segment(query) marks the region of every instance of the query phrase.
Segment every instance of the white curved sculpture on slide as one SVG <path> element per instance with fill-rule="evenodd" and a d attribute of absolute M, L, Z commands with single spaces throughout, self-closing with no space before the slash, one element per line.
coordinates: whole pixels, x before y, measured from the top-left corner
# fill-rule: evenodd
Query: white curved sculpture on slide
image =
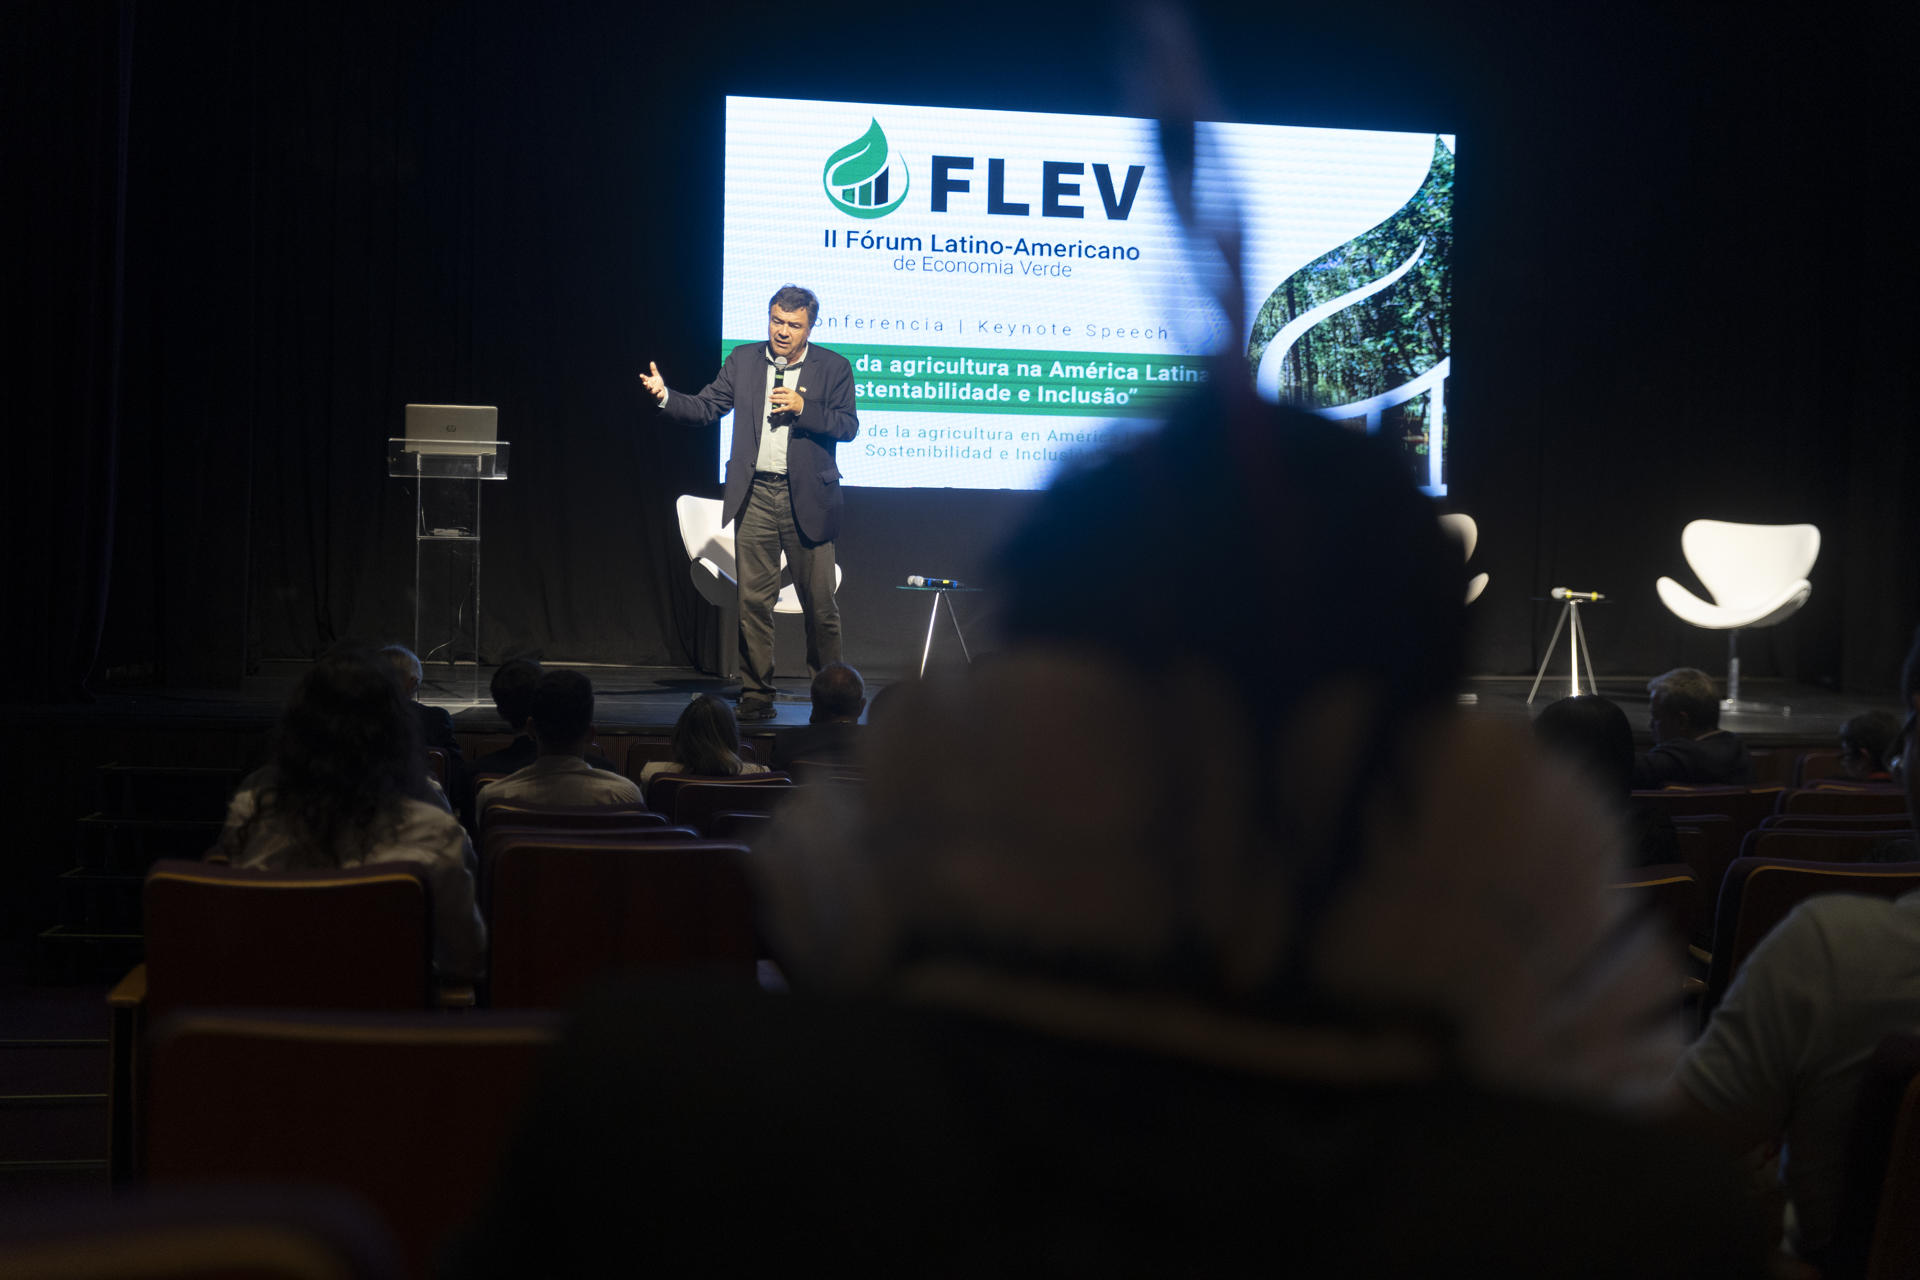
<path fill-rule="evenodd" d="M 1755 525 L 1702 519 L 1689 522 L 1680 538 L 1687 563 L 1714 599 L 1702 600 L 1670 577 L 1660 577 L 1655 585 L 1662 603 L 1680 619 L 1698 628 L 1729 631 L 1729 667 L 1723 711 L 1790 711 L 1740 700 L 1737 636 L 1740 629 L 1775 625 L 1796 613 L 1810 597 L 1811 585 L 1808 576 L 1818 556 L 1821 539 L 1819 528 L 1811 524 Z"/>

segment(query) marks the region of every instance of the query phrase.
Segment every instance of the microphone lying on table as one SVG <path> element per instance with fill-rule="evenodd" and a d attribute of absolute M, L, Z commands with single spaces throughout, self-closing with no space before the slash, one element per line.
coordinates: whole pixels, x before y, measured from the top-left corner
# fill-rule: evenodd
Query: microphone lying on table
<path fill-rule="evenodd" d="M 951 579 L 918 575 L 912 575 L 907 578 L 907 586 L 921 588 L 930 588 L 944 590 L 955 590 L 962 589 L 963 584 L 956 580 Z"/>

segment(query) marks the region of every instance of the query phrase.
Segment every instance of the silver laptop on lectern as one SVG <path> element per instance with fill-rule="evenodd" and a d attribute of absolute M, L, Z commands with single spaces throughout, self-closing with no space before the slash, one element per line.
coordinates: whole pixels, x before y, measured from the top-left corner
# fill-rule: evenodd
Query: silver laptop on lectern
<path fill-rule="evenodd" d="M 434 405 L 408 404 L 405 408 L 405 436 L 419 453 L 454 453 L 475 454 L 492 452 L 484 447 L 497 442 L 498 408 L 490 406 Z"/>

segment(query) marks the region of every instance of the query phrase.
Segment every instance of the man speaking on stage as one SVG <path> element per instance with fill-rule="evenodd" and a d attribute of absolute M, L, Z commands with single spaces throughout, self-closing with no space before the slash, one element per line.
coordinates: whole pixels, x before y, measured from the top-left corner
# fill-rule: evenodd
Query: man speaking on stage
<path fill-rule="evenodd" d="M 668 417 L 691 424 L 706 424 L 736 409 L 724 494 L 723 522 L 735 524 L 739 609 L 739 643 L 743 688 L 736 715 L 742 720 L 771 720 L 775 695 L 773 610 L 780 587 L 781 554 L 784 550 L 804 613 L 809 675 L 842 659 L 840 619 L 835 594 L 835 547 L 843 503 L 835 454 L 836 443 L 853 440 L 858 432 L 851 365 L 845 357 L 807 341 L 820 307 L 812 291 L 790 284 L 780 288 L 769 302 L 768 341 L 735 347 L 712 382 L 698 393 L 671 392 L 653 362 L 640 381 Z"/>

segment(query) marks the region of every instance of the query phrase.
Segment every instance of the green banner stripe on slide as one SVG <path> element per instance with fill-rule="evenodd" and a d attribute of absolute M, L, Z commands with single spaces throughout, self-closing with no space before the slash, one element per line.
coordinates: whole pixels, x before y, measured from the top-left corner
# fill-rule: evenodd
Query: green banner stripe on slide
<path fill-rule="evenodd" d="M 1056 350 L 834 344 L 832 348 L 854 364 L 857 409 L 864 411 L 990 413 L 1006 415 L 1063 415 L 1128 418 L 1165 416 L 1180 393 L 1207 381 L 1208 371 L 1202 357 Z M 722 357 L 736 347 L 740 342 L 723 343 Z"/>

